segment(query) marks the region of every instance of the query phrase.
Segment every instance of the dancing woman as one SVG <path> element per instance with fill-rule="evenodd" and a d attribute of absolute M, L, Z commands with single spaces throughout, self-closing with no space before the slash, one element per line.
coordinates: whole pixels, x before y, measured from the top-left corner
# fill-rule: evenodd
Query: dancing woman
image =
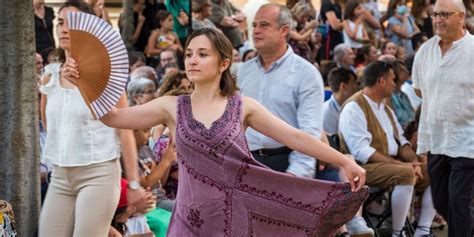
<path fill-rule="evenodd" d="M 185 48 L 185 65 L 187 77 L 195 84 L 195 90 L 191 95 L 178 97 L 164 96 L 143 105 L 113 110 L 100 120 L 111 127 L 134 129 L 141 129 L 159 124 L 166 124 L 176 144 L 180 173 L 177 200 L 168 232 L 168 236 L 250 236 L 255 235 L 302 236 L 328 236 L 353 216 L 367 195 L 367 188 L 363 187 L 365 180 L 365 171 L 354 162 L 311 136 L 290 126 L 270 113 L 261 105 L 252 99 L 238 95 L 236 83 L 229 72 L 232 56 L 232 45 L 222 33 L 212 29 L 201 29 L 194 32 L 189 38 Z M 345 184 L 327 182 L 295 177 L 288 174 L 273 171 L 254 160 L 247 146 L 245 130 L 248 126 L 265 135 L 271 137 L 293 149 L 341 167 L 351 182 Z M 77 70 L 74 63 L 67 65 L 70 70 Z M 71 82 L 76 82 L 76 77 L 70 77 Z"/>

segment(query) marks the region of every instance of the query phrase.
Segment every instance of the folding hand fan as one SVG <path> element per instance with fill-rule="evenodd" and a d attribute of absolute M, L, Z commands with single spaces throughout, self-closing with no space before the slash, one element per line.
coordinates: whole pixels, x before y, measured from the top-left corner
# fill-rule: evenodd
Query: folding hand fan
<path fill-rule="evenodd" d="M 78 80 L 78 87 L 83 98 L 95 118 L 100 118 L 113 108 L 121 96 L 125 88 L 128 76 L 129 63 L 126 48 L 119 34 L 106 22 L 100 18 L 93 15 L 79 12 L 69 12 L 67 16 L 70 37 L 71 57 L 78 63 L 80 80 Z"/>

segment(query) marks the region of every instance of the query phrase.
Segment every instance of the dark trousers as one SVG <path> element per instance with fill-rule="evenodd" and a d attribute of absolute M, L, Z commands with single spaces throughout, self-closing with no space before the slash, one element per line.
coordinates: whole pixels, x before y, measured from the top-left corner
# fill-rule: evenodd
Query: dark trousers
<path fill-rule="evenodd" d="M 286 172 L 287 169 L 289 165 L 289 153 L 287 154 L 283 154 L 265 155 L 261 155 L 257 152 L 252 152 L 253 157 L 259 162 L 267 166 L 271 169 L 276 171 L 285 172 Z"/>
<path fill-rule="evenodd" d="M 474 193 L 474 159 L 464 158 L 460 157 L 454 158 L 444 155 L 440 155 L 428 154 L 428 172 L 431 182 L 431 189 L 433 198 L 433 202 L 436 209 L 448 222 L 448 237 L 470 237 L 474 234 L 473 229 L 474 213 L 473 209 Z"/>

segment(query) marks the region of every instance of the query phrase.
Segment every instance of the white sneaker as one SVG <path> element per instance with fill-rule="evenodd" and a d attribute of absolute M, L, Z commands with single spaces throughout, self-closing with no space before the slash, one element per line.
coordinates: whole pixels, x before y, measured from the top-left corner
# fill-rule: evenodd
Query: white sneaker
<path fill-rule="evenodd" d="M 366 237 L 373 237 L 374 235 L 374 230 L 368 227 L 367 224 L 363 218 L 364 217 L 356 216 L 347 223 L 346 224 L 348 232 L 351 236 Z"/>

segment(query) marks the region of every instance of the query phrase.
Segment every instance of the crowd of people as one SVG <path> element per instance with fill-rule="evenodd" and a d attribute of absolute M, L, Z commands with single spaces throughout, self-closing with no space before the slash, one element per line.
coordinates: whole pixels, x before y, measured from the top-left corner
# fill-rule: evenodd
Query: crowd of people
<path fill-rule="evenodd" d="M 35 12 L 36 49 L 36 69 L 40 100 L 39 110 L 42 207 L 39 236 L 117 236 L 137 234 L 163 236 L 245 236 L 255 235 L 296 236 L 376 236 L 374 226 L 368 225 L 361 212 L 379 212 L 380 207 L 389 210 L 392 236 L 433 236 L 432 221 L 448 223 L 449 236 L 473 236 L 472 201 L 474 197 L 474 101 L 470 95 L 473 90 L 474 56 L 474 2 L 457 0 L 390 0 L 386 12 L 380 12 L 377 3 L 372 0 L 322 0 L 320 9 L 315 9 L 310 0 L 288 0 L 286 5 L 271 3 L 256 6 L 255 15 L 247 15 L 227 0 L 167 0 L 134 0 L 129 54 L 129 82 L 115 109 L 99 120 L 94 120 L 75 85 L 80 79 L 77 62 L 70 55 L 69 31 L 67 25 L 67 12 L 85 12 L 111 22 L 104 0 L 66 1 L 56 13 L 41 0 L 33 0 Z M 368 192 L 364 184 L 372 189 L 383 190 L 390 203 L 379 202 L 363 205 Z M 412 203 L 417 203 L 417 217 L 413 233 L 409 233 L 406 220 L 414 211 Z M 127 19 L 121 14 L 117 27 L 123 32 Z M 53 28 L 57 33 L 57 43 L 53 36 Z M 55 17 L 59 24 L 53 27 Z"/>

